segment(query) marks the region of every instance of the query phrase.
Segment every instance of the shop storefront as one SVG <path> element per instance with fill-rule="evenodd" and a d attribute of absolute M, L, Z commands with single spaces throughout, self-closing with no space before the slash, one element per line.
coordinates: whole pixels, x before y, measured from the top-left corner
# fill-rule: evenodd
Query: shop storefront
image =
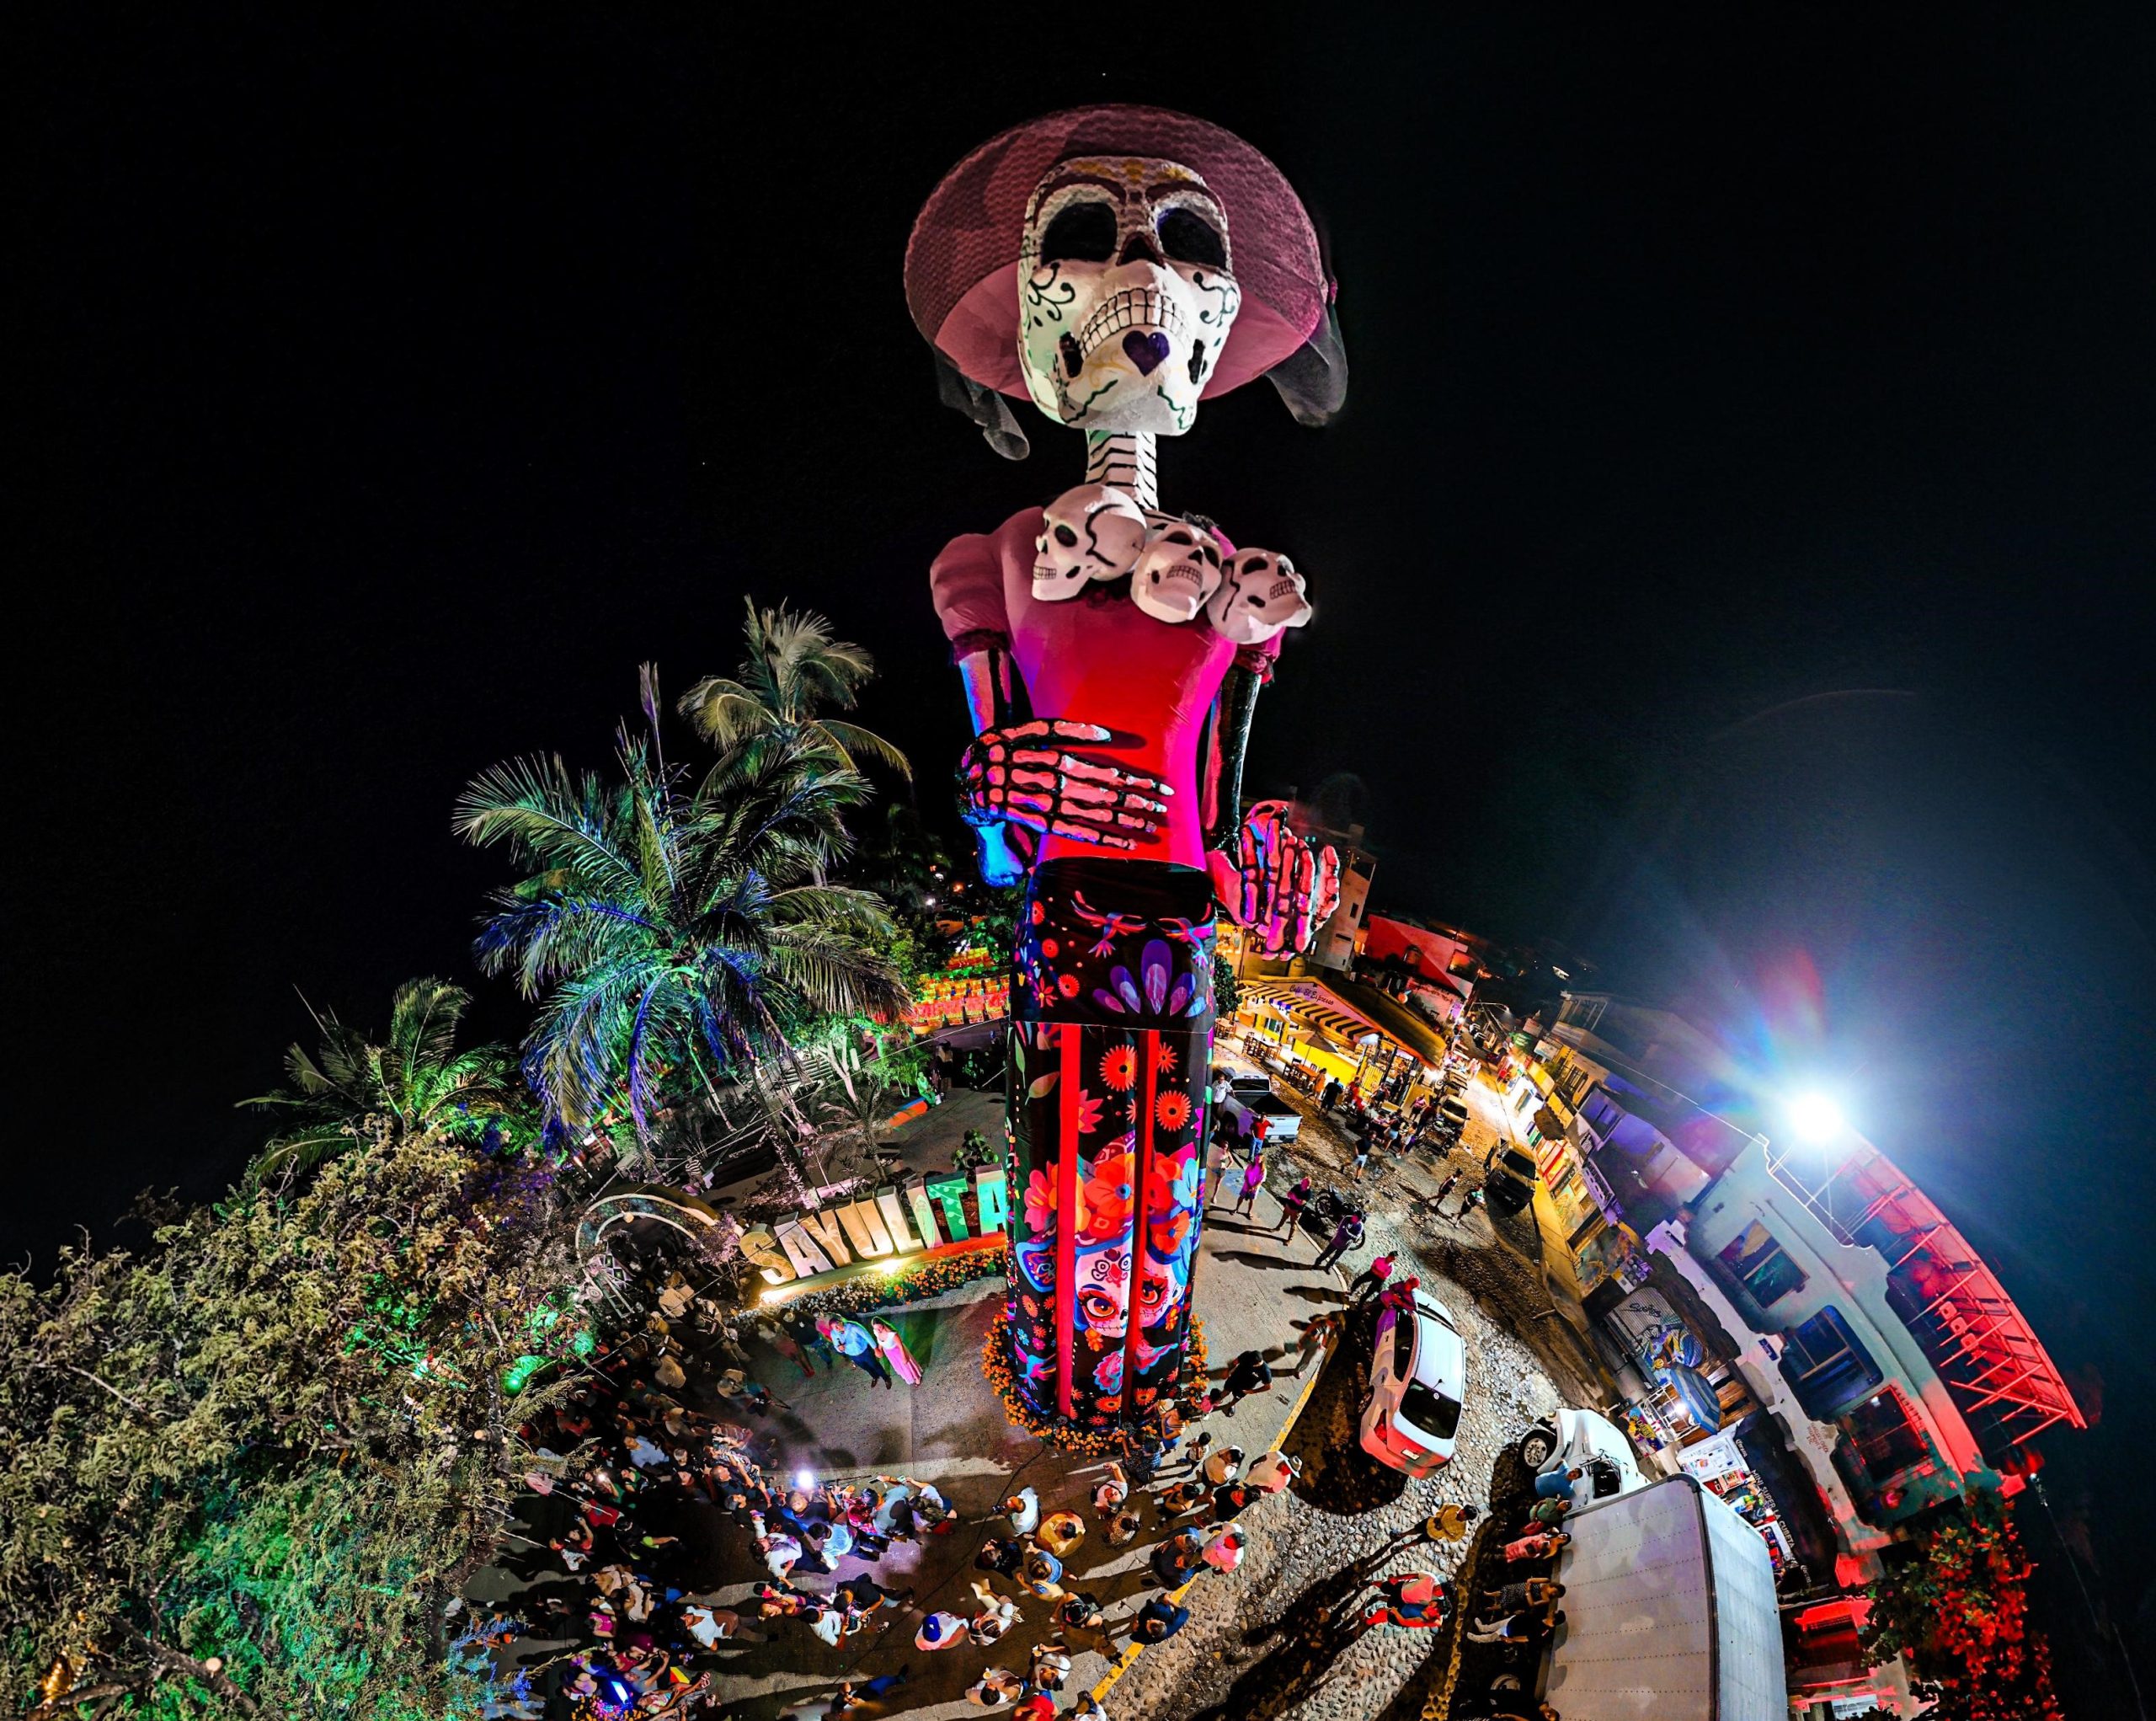
<path fill-rule="evenodd" d="M 1246 980 L 1235 1021 L 1246 1053 L 1301 1091 L 1315 1093 L 1330 1077 L 1367 1102 L 1389 1108 L 1411 1106 L 1428 1088 L 1433 1075 L 1422 1060 L 1348 1007 L 1330 989 L 1313 980 Z"/>
<path fill-rule="evenodd" d="M 1797 1556 L 1795 1542 L 1764 1480 L 1755 1472 L 1740 1440 L 1738 1427 L 1733 1425 L 1681 1448 L 1675 1455 L 1678 1464 L 1735 1510 L 1758 1531 L 1767 1544 L 1777 1580 Z"/>

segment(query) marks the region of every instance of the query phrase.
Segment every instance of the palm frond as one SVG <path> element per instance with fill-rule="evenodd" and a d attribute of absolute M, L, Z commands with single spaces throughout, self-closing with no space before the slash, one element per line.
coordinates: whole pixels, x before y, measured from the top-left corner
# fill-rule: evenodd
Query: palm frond
<path fill-rule="evenodd" d="M 910 761 L 895 745 L 858 724 L 839 719 L 825 719 L 814 726 L 830 737 L 833 744 L 849 765 L 857 769 L 857 761 L 864 757 L 888 766 L 910 781 L 912 774 Z"/>

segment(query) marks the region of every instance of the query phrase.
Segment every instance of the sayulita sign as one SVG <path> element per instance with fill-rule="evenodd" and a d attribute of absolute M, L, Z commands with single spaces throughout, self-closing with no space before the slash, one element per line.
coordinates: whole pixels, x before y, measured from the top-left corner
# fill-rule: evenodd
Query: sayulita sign
<path fill-rule="evenodd" d="M 891 1260 L 1005 1232 L 1008 1223 L 1007 1184 L 1004 1168 L 994 1166 L 969 1173 L 948 1173 L 900 1185 L 885 1186 L 852 1201 L 803 1212 L 743 1236 L 741 1248 L 769 1285 L 794 1286 L 844 1270 L 859 1263 Z"/>

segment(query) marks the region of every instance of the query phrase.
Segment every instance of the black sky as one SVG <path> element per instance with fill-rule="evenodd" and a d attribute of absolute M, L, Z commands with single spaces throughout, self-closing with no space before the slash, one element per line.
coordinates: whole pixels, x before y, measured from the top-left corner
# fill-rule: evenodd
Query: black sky
<path fill-rule="evenodd" d="M 2084 1510 L 2155 1410 L 2146 1354 L 2156 763 L 2148 587 L 2156 564 L 2156 22 L 2040 8 L 1830 23 L 1796 13 L 1602 22 L 1513 6 L 1480 20 L 1359 25 L 1333 13 L 1244 13 L 1230 45 L 1100 13 L 1069 40 L 1049 17 L 865 29 L 849 14 L 792 8 L 791 35 L 501 8 L 371 9 L 244 24 L 73 11 L 34 44 L 17 207 L 19 401 L 9 1088 L 19 1098 L 0 1245 L 44 1259 L 77 1222 L 99 1230 L 144 1183 L 214 1190 L 258 1130 L 230 1102 L 269 1086 L 310 1001 L 371 1021 L 402 977 L 472 974 L 466 946 L 491 865 L 451 841 L 450 801 L 476 768 L 531 748 L 598 763 L 647 657 L 674 690 L 734 662 L 743 593 L 818 607 L 884 662 L 868 715 L 915 753 L 932 814 L 962 730 L 923 575 L 939 544 L 1075 481 L 1075 444 L 1043 425 L 1030 462 L 1006 465 L 938 404 L 898 282 L 908 222 L 941 170 L 1002 124 L 1102 96 L 1182 104 L 1243 132 L 1281 162 L 1330 232 L 1354 382 L 1341 425 L 1300 431 L 1262 386 L 1207 405 L 1197 435 L 1163 452 L 1166 498 L 1297 558 L 1320 607 L 1259 711 L 1254 788 L 1359 776 L 1387 904 L 1581 950 L 1616 985 L 1684 1000 L 1775 1077 L 1817 1072 L 1997 1260 L 2065 1366 L 2105 1380 L 2100 1430 L 2052 1446 L 2061 1510 Z M 2156 1531 L 2138 1473 L 2094 1516 L 2112 1608 L 2146 1608 L 2134 1546 Z M 2079 1713 L 2108 1713 L 2105 1675 L 2069 1667 Z M 486 1025 L 515 1032 L 515 1005 L 487 991 Z"/>

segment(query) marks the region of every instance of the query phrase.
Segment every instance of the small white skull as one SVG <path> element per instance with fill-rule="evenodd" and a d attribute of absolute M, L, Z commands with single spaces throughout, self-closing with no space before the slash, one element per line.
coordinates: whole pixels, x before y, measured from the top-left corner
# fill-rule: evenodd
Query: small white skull
<path fill-rule="evenodd" d="M 1263 549 L 1248 548 L 1237 552 L 1225 564 L 1223 579 L 1208 606 L 1208 620 L 1217 633 L 1238 645 L 1264 644 L 1286 628 L 1300 627 L 1309 621 L 1313 611 L 1305 598 L 1304 580 L 1286 556 Z"/>
<path fill-rule="evenodd" d="M 1032 591 L 1038 601 L 1060 601 L 1076 596 L 1090 580 L 1110 580 L 1129 572 L 1144 545 L 1149 525 L 1143 511 L 1128 494 L 1110 486 L 1088 484 L 1065 492 L 1044 509 L 1043 532 L 1037 537 Z"/>
<path fill-rule="evenodd" d="M 1163 622 L 1182 624 L 1196 617 L 1220 581 L 1223 558 L 1219 542 L 1203 528 L 1180 521 L 1166 526 L 1145 546 L 1132 572 L 1132 597 L 1142 611 Z"/>

